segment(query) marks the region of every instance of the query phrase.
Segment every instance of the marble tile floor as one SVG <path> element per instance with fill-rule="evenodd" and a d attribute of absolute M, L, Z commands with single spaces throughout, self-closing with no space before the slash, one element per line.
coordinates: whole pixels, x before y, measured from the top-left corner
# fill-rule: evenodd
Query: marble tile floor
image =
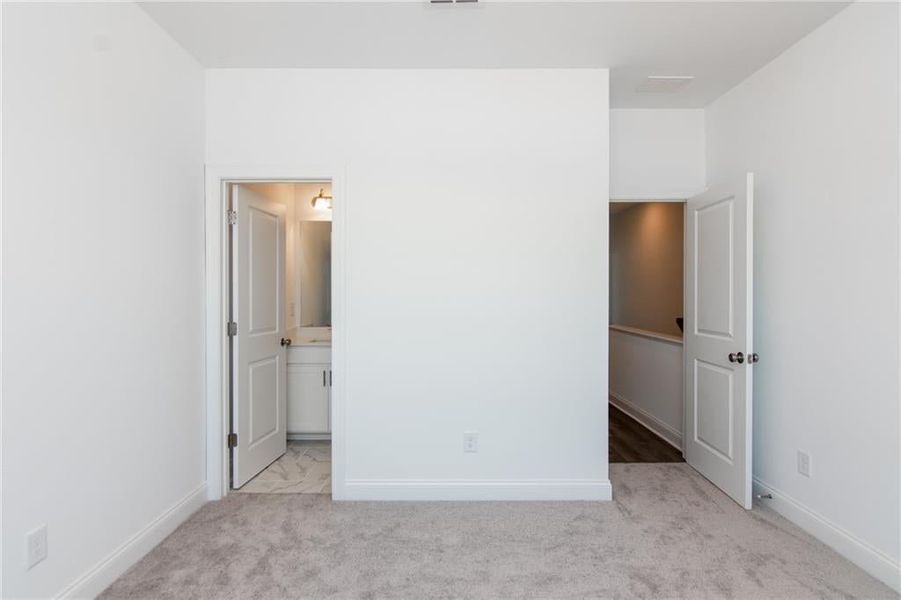
<path fill-rule="evenodd" d="M 329 441 L 288 441 L 287 452 L 241 488 L 235 491 L 239 493 L 272 494 L 331 494 L 331 450 Z"/>

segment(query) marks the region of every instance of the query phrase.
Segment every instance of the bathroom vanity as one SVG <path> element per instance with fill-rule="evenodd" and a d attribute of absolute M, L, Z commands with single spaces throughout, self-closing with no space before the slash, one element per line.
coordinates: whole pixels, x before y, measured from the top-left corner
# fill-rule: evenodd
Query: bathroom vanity
<path fill-rule="evenodd" d="M 289 439 L 329 439 L 331 430 L 330 415 L 332 379 L 331 362 L 331 345 L 330 332 L 324 328 L 298 328 L 289 332 L 292 342 L 287 351 L 287 431 Z M 325 330 L 324 332 L 311 334 L 308 330 Z"/>

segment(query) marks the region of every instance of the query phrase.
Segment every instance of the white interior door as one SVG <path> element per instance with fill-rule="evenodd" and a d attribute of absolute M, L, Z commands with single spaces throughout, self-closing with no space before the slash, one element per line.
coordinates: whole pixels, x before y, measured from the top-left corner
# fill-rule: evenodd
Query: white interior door
<path fill-rule="evenodd" d="M 685 367 L 685 458 L 688 463 L 745 508 L 752 507 L 752 365 L 757 359 L 753 353 L 752 312 L 753 174 L 749 173 L 745 177 L 726 186 L 713 188 L 689 200 L 686 209 L 685 264 L 685 328 L 684 335 Z"/>
<path fill-rule="evenodd" d="M 286 349 L 280 342 L 285 336 L 284 298 L 285 274 L 285 206 L 267 199 L 244 186 L 234 184 L 232 192 L 233 207 L 237 213 L 237 221 L 233 226 L 232 315 L 237 324 L 237 333 L 233 339 L 233 430 L 237 435 L 237 445 L 233 448 L 232 463 L 233 488 L 239 488 L 286 451 Z"/>

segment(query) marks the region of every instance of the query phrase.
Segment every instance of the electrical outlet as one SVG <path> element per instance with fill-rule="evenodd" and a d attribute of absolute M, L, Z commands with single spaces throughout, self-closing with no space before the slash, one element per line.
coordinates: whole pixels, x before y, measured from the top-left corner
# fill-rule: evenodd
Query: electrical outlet
<path fill-rule="evenodd" d="M 47 558 L 48 552 L 47 529 L 47 525 L 42 526 L 26 534 L 26 569 L 30 569 L 42 561 Z"/>
<path fill-rule="evenodd" d="M 797 454 L 797 468 L 799 473 L 804 476 L 809 478 L 811 475 L 811 462 L 810 455 L 807 453 L 799 450 Z"/>
<path fill-rule="evenodd" d="M 290 317 L 294 317 L 295 315 L 295 303 L 293 302 L 289 302 L 288 307 L 288 316 Z"/>
<path fill-rule="evenodd" d="M 464 432 L 463 437 L 463 449 L 464 453 L 477 453 L 479 445 L 478 432 Z"/>

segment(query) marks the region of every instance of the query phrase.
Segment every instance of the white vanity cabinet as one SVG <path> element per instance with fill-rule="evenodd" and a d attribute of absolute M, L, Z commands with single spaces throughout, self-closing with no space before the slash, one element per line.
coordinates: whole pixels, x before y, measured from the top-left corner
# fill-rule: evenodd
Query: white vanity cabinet
<path fill-rule="evenodd" d="M 320 345 L 289 346 L 287 362 L 287 432 L 289 436 L 300 438 L 306 437 L 315 438 L 327 437 L 331 430 L 330 425 L 331 390 L 332 379 L 330 346 Z"/>

